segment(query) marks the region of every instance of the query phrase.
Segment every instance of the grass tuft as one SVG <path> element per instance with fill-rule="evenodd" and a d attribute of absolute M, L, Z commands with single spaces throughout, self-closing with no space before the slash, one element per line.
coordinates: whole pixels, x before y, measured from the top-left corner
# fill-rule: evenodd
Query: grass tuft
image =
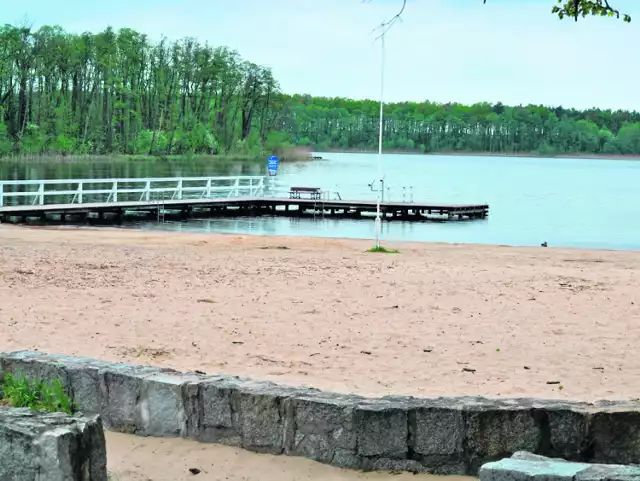
<path fill-rule="evenodd" d="M 394 254 L 398 254 L 399 252 L 398 250 L 387 248 L 383 246 L 379 246 L 368 249 L 367 252 L 372 253 L 377 253 Z"/>
<path fill-rule="evenodd" d="M 22 374 L 16 374 L 6 373 L 4 378 L 0 400 L 6 402 L 9 406 L 17 408 L 29 408 L 37 411 L 54 412 L 61 412 L 72 415 L 77 411 L 77 407 L 75 403 L 67 394 L 62 383 L 58 378 L 52 381 L 34 380 L 30 380 Z"/>

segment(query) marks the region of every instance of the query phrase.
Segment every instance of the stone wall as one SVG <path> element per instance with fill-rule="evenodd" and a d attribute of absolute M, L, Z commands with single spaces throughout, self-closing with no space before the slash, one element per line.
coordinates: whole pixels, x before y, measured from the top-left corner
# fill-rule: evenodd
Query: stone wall
<path fill-rule="evenodd" d="M 389 469 L 442 474 L 477 474 L 479 467 L 486 462 L 504 458 L 521 451 L 585 462 L 629 464 L 640 463 L 640 404 L 623 402 L 588 404 L 522 399 L 445 398 L 421 399 L 406 397 L 368 398 L 286 387 L 229 376 L 212 376 L 148 367 L 108 363 L 95 360 L 43 354 L 35 352 L 0 353 L 0 373 L 19 370 L 30 376 L 61 378 L 84 412 L 100 414 L 105 425 L 112 430 L 146 436 L 182 436 L 202 442 L 220 443 L 259 452 L 300 456 L 341 467 L 361 469 Z"/>
<path fill-rule="evenodd" d="M 0 480 L 23 481 L 107 481 L 105 440 L 101 421 L 96 417 L 88 419 L 79 416 L 72 417 L 59 413 L 51 414 L 39 413 L 26 409 L 16 409 L 0 406 Z"/>

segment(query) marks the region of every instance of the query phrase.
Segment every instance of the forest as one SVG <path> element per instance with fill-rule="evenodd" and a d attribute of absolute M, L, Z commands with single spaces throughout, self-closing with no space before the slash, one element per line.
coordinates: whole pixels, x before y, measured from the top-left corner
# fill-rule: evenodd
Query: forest
<path fill-rule="evenodd" d="M 400 151 L 439 152 L 461 152 L 517 154 L 530 153 L 542 155 L 584 154 L 640 155 L 640 112 L 591 109 L 583 111 L 560 107 L 528 106 L 506 106 L 502 104 L 478 103 L 470 106 L 455 103 L 439 104 L 426 101 L 421 103 L 410 102 L 389 104 L 385 107 L 384 148 Z M 348 150 L 372 150 L 377 147 L 379 122 L 379 103 L 367 100 L 334 99 L 295 95 L 287 98 L 284 108 L 283 123 L 277 125 L 300 145 L 309 145 L 321 150 L 332 148 Z"/>
<path fill-rule="evenodd" d="M 192 38 L 151 42 L 144 34 L 128 29 L 78 34 L 69 33 L 54 25 L 35 29 L 23 26 L 0 26 L 0 156 L 41 155 L 123 155 L 231 154 L 250 158 L 281 152 L 299 146 L 311 150 L 372 150 L 376 148 L 380 105 L 375 101 L 283 94 L 270 69 L 245 60 L 231 48 L 212 46 Z M 526 106 L 480 103 L 468 106 L 455 103 L 440 104 L 427 101 L 389 104 L 385 107 L 384 148 L 396 151 L 419 152 L 458 152 L 555 155 L 566 154 L 640 155 L 640 112 L 591 109 L 582 111 L 560 107 Z"/>

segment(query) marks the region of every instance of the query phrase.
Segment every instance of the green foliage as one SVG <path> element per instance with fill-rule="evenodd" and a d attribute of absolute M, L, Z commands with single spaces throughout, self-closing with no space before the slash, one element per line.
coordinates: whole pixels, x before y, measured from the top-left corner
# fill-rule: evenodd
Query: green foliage
<path fill-rule="evenodd" d="M 634 139 L 634 126 L 640 126 L 640 113 L 636 112 L 593 109 L 583 111 L 538 105 L 508 106 L 483 102 L 471 105 L 453 103 L 441 104 L 426 101 L 386 104 L 383 147 L 388 150 L 420 152 L 425 153 L 441 152 L 538 153 L 542 155 L 575 154 L 640 154 L 636 141 L 626 141 L 624 150 L 619 148 L 621 134 Z M 337 149 L 377 150 L 379 119 L 379 105 L 376 101 L 294 95 L 286 97 L 286 106 L 290 113 L 282 127 L 296 145 L 314 146 L 316 150 Z"/>
<path fill-rule="evenodd" d="M 263 156 L 263 151 L 259 135 L 254 132 L 245 139 L 238 139 L 232 149 L 230 153 L 236 155 L 252 159 L 259 158 Z"/>
<path fill-rule="evenodd" d="M 189 37 L 172 43 L 165 39 L 153 44 L 145 35 L 126 28 L 117 31 L 109 28 L 99 33 L 70 34 L 59 27 L 45 26 L 34 32 L 30 28 L 4 25 L 0 30 L 0 156 L 14 153 L 75 155 L 80 154 L 176 156 L 207 155 L 259 158 L 272 154 L 298 158 L 305 149 L 376 150 L 378 139 L 379 105 L 377 101 L 281 94 L 270 70 L 242 59 L 236 52 L 225 47 L 212 47 Z M 581 111 L 559 107 L 492 105 L 484 102 L 472 105 L 405 102 L 385 106 L 384 149 L 425 153 L 440 152 L 539 153 L 543 155 L 570 154 L 613 154 L 640 155 L 638 136 L 640 113 L 592 109 Z M 579 0 L 578 15 L 612 13 L 608 6 L 599 1 Z M 561 2 L 563 15 L 572 15 L 571 2 Z"/>
<path fill-rule="evenodd" d="M 620 18 L 621 12 L 610 5 L 608 0 L 556 0 L 559 5 L 552 7 L 552 12 L 558 15 L 561 20 L 566 17 L 573 18 L 577 21 L 578 17 L 597 16 L 602 16 Z M 628 23 L 632 21 L 629 14 L 622 14 L 623 21 Z"/>
<path fill-rule="evenodd" d="M 556 14 L 561 19 L 566 17 L 575 19 L 577 21 L 579 17 L 596 16 L 603 16 L 620 18 L 621 14 L 618 10 L 614 8 L 609 4 L 609 0 L 556 0 L 557 5 L 552 7 L 552 13 Z M 632 21 L 629 14 L 622 14 L 623 21 L 628 23 Z M 488 0 L 484 0 L 485 5 Z"/>
<path fill-rule="evenodd" d="M 551 146 L 546 143 L 542 143 L 538 148 L 536 151 L 537 154 L 543 156 L 552 156 L 557 155 L 558 152 L 557 149 Z"/>
<path fill-rule="evenodd" d="M 55 378 L 54 381 L 30 380 L 22 374 L 14 375 L 9 373 L 4 376 L 4 380 L 2 386 L 2 400 L 8 402 L 10 406 L 18 408 L 23 407 L 29 408 L 34 410 L 50 412 L 63 412 L 69 414 L 73 414 L 76 410 L 76 405 L 68 396 L 60 380 Z"/>
<path fill-rule="evenodd" d="M 398 250 L 387 248 L 383 246 L 377 246 L 367 250 L 367 252 L 372 253 L 377 253 L 394 254 L 398 254 L 399 252 Z"/>
<path fill-rule="evenodd" d="M 633 124 L 625 124 L 620 130 L 616 140 L 619 149 L 622 154 L 631 154 L 640 151 L 640 123 L 635 123 Z"/>
<path fill-rule="evenodd" d="M 264 151 L 270 155 L 281 155 L 289 148 L 293 147 L 289 134 L 283 132 L 270 131 L 264 143 Z M 310 142 L 308 138 L 303 138 L 302 143 L 298 143 L 298 145 L 305 146 L 309 145 Z"/>
<path fill-rule="evenodd" d="M 47 137 L 38 125 L 30 123 L 26 127 L 24 134 L 19 145 L 19 151 L 25 153 L 39 153 L 46 150 L 47 141 Z"/>
<path fill-rule="evenodd" d="M 70 139 L 64 134 L 59 134 L 53 141 L 51 145 L 52 149 L 56 152 L 63 154 L 69 154 L 74 152 L 74 140 Z"/>
<path fill-rule="evenodd" d="M 9 155 L 13 149 L 13 144 L 8 134 L 8 130 L 6 126 L 2 120 L 3 118 L 3 113 L 0 109 L 0 157 L 5 155 Z"/>
<path fill-rule="evenodd" d="M 154 45 L 145 35 L 126 28 L 116 31 L 110 27 L 99 33 L 70 34 L 59 27 L 46 26 L 34 31 L 27 27 L 5 25 L 0 28 L 0 156 L 14 150 L 19 153 L 100 154 L 137 154 L 156 155 L 233 153 L 237 151 L 258 155 L 266 134 L 279 120 L 277 114 L 282 108 L 278 85 L 269 69 L 243 60 L 236 52 L 225 47 L 213 47 L 189 37 L 171 43 L 165 39 Z"/>

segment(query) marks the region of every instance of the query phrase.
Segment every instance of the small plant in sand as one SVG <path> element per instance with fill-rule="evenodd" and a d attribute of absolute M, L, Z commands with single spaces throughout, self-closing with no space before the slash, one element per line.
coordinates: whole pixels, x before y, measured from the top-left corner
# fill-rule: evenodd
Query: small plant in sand
<path fill-rule="evenodd" d="M 68 396 L 60 380 L 56 379 L 50 381 L 36 380 L 30 380 L 22 374 L 14 374 L 8 373 L 4 377 L 1 389 L 0 400 L 12 407 L 19 408 L 24 407 L 39 411 L 52 412 L 61 412 L 69 414 L 74 414 L 77 409 L 75 402 Z"/>
<path fill-rule="evenodd" d="M 367 252 L 372 253 L 377 253 L 394 254 L 398 254 L 399 252 L 398 250 L 392 249 L 382 246 L 377 246 L 367 250 Z"/>

